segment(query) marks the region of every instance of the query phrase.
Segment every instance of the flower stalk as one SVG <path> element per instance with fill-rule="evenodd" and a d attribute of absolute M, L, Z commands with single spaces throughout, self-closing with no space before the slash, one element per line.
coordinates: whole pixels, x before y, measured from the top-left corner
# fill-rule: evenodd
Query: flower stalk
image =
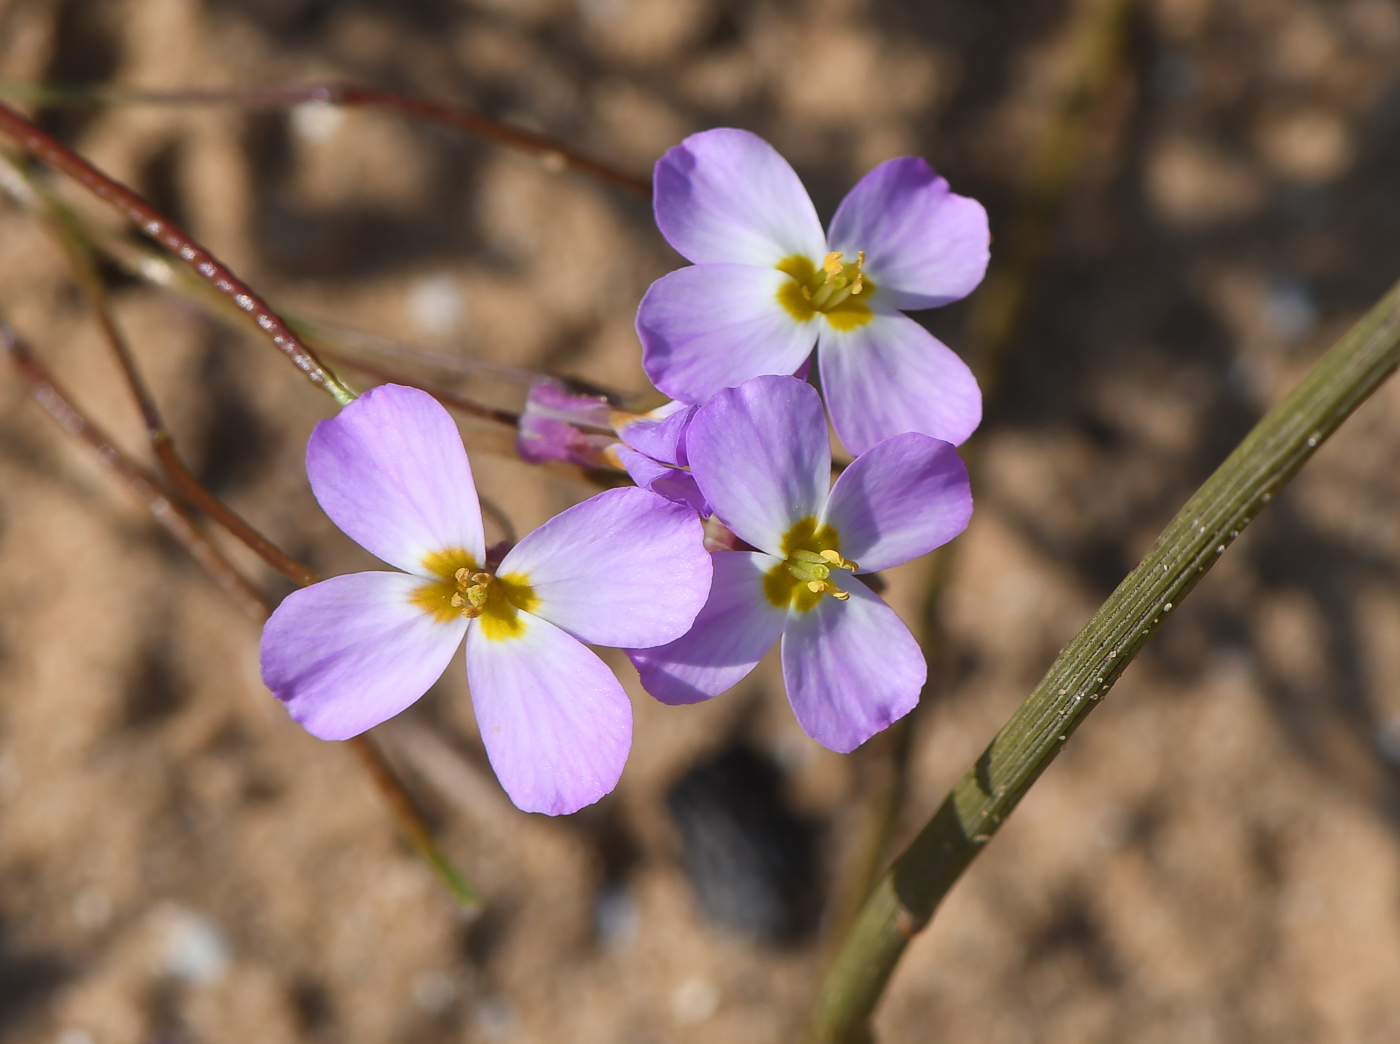
<path fill-rule="evenodd" d="M 90 422 L 0 314 L 0 352 L 5 353 L 28 384 L 35 400 L 65 432 L 84 443 L 164 529 L 197 561 L 250 618 L 260 623 L 272 612 L 266 597 L 220 552 L 196 518 L 164 488 L 159 478 L 128 458 L 103 431 Z M 427 822 L 380 749 L 369 736 L 359 736 L 347 741 L 388 805 L 408 843 L 435 874 L 465 912 L 471 913 L 480 902 L 480 895 L 439 847 Z M 315 575 L 305 566 L 276 551 L 308 577 Z M 133 366 L 134 382 L 145 388 Z M 247 526 L 263 544 L 273 545 Z M 205 497 L 220 502 L 200 486 Z M 190 475 L 190 484 L 199 485 Z M 233 535 L 243 537 L 235 528 Z"/>
<path fill-rule="evenodd" d="M 1166 618 L 1238 536 L 1329 436 L 1400 365 L 1400 287 L 1398 283 L 1318 362 L 1294 391 L 1273 408 L 1185 505 L 1143 559 L 1058 657 L 1028 698 L 950 792 L 936 812 L 874 888 L 825 981 L 814 1012 L 814 1037 L 825 1044 L 870 1040 L 869 1019 L 909 941 L 927 924 L 940 902 L 1088 715 Z"/>
<path fill-rule="evenodd" d="M 73 85 L 10 83 L 0 83 L 0 96 L 48 108 L 100 108 L 137 105 L 179 107 L 228 106 L 249 109 L 284 109 L 306 104 L 383 108 L 422 118 L 534 156 L 549 170 L 572 170 L 647 198 L 651 195 L 651 179 L 638 176 L 537 133 L 497 121 L 472 110 L 402 94 L 351 85 L 331 85 L 296 88 L 240 88 L 217 90 L 154 91 Z"/>
<path fill-rule="evenodd" d="M 27 119 L 5 106 L 0 104 L 0 135 L 28 154 L 72 178 L 180 259 L 185 266 L 230 300 L 255 323 L 262 334 L 299 369 L 313 385 L 326 391 L 342 406 L 355 398 L 354 394 L 329 370 L 265 301 L 216 258 L 134 192 L 102 172 Z"/>

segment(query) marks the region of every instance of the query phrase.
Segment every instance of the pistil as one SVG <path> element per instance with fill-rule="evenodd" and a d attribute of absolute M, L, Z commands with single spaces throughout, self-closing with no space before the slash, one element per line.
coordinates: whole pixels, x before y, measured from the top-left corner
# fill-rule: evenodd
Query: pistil
<path fill-rule="evenodd" d="M 795 281 L 779 290 L 779 301 L 794 318 L 804 322 L 816 314 L 823 314 L 834 327 L 841 330 L 853 329 L 869 321 L 872 314 L 866 302 L 874 288 L 864 274 L 865 252 L 858 251 L 855 261 L 845 261 L 842 252 L 828 252 L 819 268 L 807 257 L 797 254 L 784 259 L 776 266 Z"/>
<path fill-rule="evenodd" d="M 844 569 L 854 571 L 856 564 L 845 559 L 832 549 L 817 553 L 803 549 L 795 549 L 784 564 L 790 576 L 805 586 L 813 594 L 828 594 L 840 601 L 848 600 L 850 596 L 830 581 L 831 569 Z"/>

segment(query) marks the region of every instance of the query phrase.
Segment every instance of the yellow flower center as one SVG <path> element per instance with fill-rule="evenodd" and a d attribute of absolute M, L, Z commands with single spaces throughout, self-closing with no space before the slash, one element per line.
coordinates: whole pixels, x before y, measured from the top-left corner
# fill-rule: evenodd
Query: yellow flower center
<path fill-rule="evenodd" d="M 841 601 L 847 600 L 850 595 L 830 581 L 832 569 L 855 571 L 857 564 L 842 557 L 839 552 L 839 533 L 832 527 L 818 524 L 810 515 L 797 523 L 785 534 L 782 544 L 783 559 L 769 570 L 764 579 L 765 594 L 772 605 L 778 608 L 792 608 L 805 613 L 818 604 L 825 594 Z"/>
<path fill-rule="evenodd" d="M 443 624 L 460 617 L 478 620 L 486 637 L 495 640 L 517 637 L 524 633 L 525 626 L 518 616 L 520 611 L 532 611 L 540 604 L 526 575 L 514 573 L 496 576 L 481 569 L 471 555 L 459 549 L 425 556 L 424 567 L 442 579 L 427 582 L 413 593 L 411 601 Z"/>
<path fill-rule="evenodd" d="M 855 329 L 870 321 L 872 313 L 867 302 L 875 288 L 863 272 L 865 254 L 861 250 L 853 262 L 843 261 L 844 254 L 836 252 L 827 254 L 820 269 L 806 255 L 790 255 L 775 266 L 793 280 L 783 284 L 777 296 L 784 309 L 799 322 L 807 321 L 821 312 L 835 330 L 844 331 Z"/>

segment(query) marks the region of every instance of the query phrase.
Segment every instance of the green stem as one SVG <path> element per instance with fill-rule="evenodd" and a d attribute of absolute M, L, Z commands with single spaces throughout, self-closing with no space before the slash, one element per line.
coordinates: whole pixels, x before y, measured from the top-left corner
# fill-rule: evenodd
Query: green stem
<path fill-rule="evenodd" d="M 1057 658 L 1034 691 L 954 788 L 918 835 L 874 888 L 824 984 L 813 1018 L 816 1040 L 833 1043 L 869 1040 L 868 1020 L 909 940 L 928 922 L 941 900 L 1155 631 L 1247 525 L 1350 414 L 1400 365 L 1400 287 L 1399 283 L 1318 362 L 1300 385 L 1265 417 L 1186 504 L 1144 558 Z"/>

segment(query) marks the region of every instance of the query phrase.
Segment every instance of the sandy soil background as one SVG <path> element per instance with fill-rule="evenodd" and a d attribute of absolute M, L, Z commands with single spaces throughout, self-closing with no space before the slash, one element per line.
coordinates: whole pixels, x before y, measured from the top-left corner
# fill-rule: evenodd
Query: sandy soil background
<path fill-rule="evenodd" d="M 617 793 L 564 822 L 516 813 L 485 767 L 460 666 L 380 736 L 487 904 L 468 921 L 408 850 L 348 751 L 305 736 L 257 682 L 256 630 L 90 459 L 44 420 L 9 369 L 0 369 L 0 1039 L 18 1044 L 214 1044 L 257 1041 L 765 1042 L 796 1039 L 822 970 L 823 921 L 876 773 L 872 754 L 831 755 L 799 733 L 769 663 L 739 691 L 695 709 L 657 706 L 618 660 L 638 715 L 634 752 Z M 1226 556 L 1053 766 L 908 953 L 876 1022 L 885 1042 L 1390 1042 L 1400 1031 L 1400 385 L 1371 401 Z M 951 644 L 916 720 L 910 782 L 895 841 L 908 837 L 1197 483 L 1400 271 L 1400 7 L 1392 0 L 1154 0 L 1133 12 L 1121 61 L 1102 96 L 977 445 L 976 516 L 955 550 L 940 620 Z M 737 124 L 765 134 L 794 161 L 825 217 L 870 164 L 916 152 L 989 207 L 998 237 L 1014 221 L 1024 161 L 1072 73 L 1073 31 L 1101 0 L 754 0 L 0 0 L 0 78 L 167 88 L 359 82 L 469 104 L 646 172 L 656 155 L 694 129 Z M 639 199 L 391 113 L 128 109 L 45 114 L 46 125 L 151 198 L 286 309 L 458 357 L 558 371 L 634 393 L 646 390 L 631 319 L 648 282 L 676 265 Z M 327 574 L 371 565 L 315 508 L 300 463 L 308 431 L 332 406 L 263 344 L 142 285 L 112 277 L 117 312 L 187 456 L 210 485 L 277 541 Z M 98 419 L 140 456 L 140 424 L 53 242 L 15 206 L 0 202 L 0 303 Z M 474 449 L 480 485 L 523 532 L 590 491 Z M 916 619 L 926 562 L 892 575 L 891 601 Z M 965 304 L 925 317 L 955 348 L 967 345 Z M 509 383 L 472 379 L 458 385 L 507 406 L 519 400 Z M 277 598 L 288 585 L 234 547 L 229 551 Z M 685 860 L 687 836 L 713 857 Z"/>

